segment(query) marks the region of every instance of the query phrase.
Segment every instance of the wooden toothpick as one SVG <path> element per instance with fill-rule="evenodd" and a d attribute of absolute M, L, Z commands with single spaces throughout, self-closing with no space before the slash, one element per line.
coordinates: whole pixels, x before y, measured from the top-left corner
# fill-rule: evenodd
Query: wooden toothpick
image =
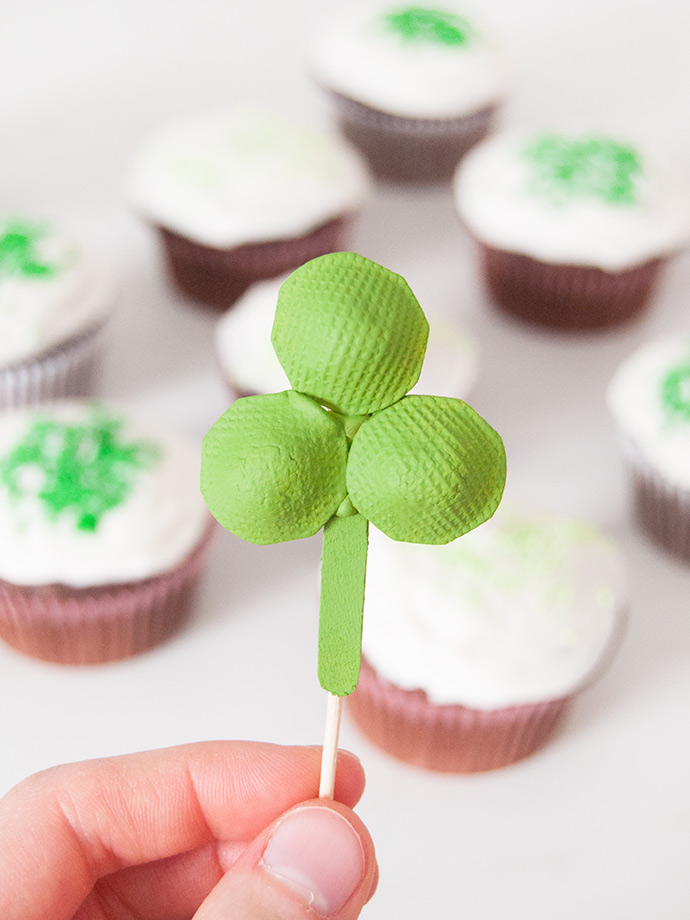
<path fill-rule="evenodd" d="M 322 755 L 319 794 L 320 798 L 333 799 L 334 794 L 339 733 L 342 709 L 342 703 L 343 697 L 328 693 L 327 700 L 325 731 Z"/>

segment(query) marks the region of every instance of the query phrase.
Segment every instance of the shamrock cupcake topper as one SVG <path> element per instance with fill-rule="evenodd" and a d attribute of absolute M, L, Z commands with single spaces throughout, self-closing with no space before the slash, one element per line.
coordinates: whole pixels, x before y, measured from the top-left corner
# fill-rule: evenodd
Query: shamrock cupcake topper
<path fill-rule="evenodd" d="M 433 544 L 450 542 L 490 518 L 499 503 L 505 481 L 505 456 L 501 439 L 494 430 L 463 401 L 440 397 L 406 395 L 420 377 L 429 325 L 405 279 L 356 254 L 341 252 L 319 257 L 296 270 L 280 288 L 272 336 L 273 345 L 293 390 L 238 399 L 207 433 L 203 444 L 201 486 L 208 508 L 223 526 L 252 543 L 266 544 L 312 536 L 324 527 L 321 581 L 318 672 L 322 687 L 337 699 L 352 692 L 358 682 L 369 521 L 394 540 Z"/>

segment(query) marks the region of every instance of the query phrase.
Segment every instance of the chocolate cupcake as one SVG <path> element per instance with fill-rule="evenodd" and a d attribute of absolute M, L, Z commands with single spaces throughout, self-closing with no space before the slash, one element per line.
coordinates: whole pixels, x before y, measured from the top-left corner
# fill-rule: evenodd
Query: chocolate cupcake
<path fill-rule="evenodd" d="M 236 397 L 275 392 L 291 387 L 271 344 L 271 335 L 279 290 L 285 276 L 253 285 L 218 321 L 215 338 L 216 354 L 221 374 Z M 476 378 L 478 362 L 478 348 L 476 342 L 453 322 L 429 315 L 429 336 L 424 364 L 419 379 L 411 393 L 428 393 L 465 399 L 469 394 Z"/>
<path fill-rule="evenodd" d="M 543 515 L 519 514 L 502 506 L 490 521 L 448 546 L 435 546 L 395 543 L 376 531 L 371 531 L 364 618 L 363 667 L 358 687 L 349 700 L 351 714 L 364 733 L 384 751 L 408 763 L 442 772 L 475 772 L 504 767 L 537 751 L 548 741 L 574 696 L 599 673 L 610 655 L 620 631 L 623 581 L 620 556 L 611 542 L 585 523 Z"/>
<path fill-rule="evenodd" d="M 7 217 L 0 220 L 0 409 L 29 405 L 49 399 L 66 396 L 86 396 L 92 394 L 102 341 L 103 328 L 114 301 L 112 284 L 106 273 L 67 235 L 46 222 L 18 217 Z"/>
<path fill-rule="evenodd" d="M 135 210 L 157 229 L 172 276 L 181 290 L 199 302 L 226 308 L 254 282 L 288 272 L 314 257 L 344 248 L 351 221 L 362 205 L 369 179 L 361 157 L 341 140 L 323 132 L 296 125 L 265 112 L 239 109 L 214 111 L 184 120 L 156 133 L 137 155 L 128 180 L 128 196 Z"/>
<path fill-rule="evenodd" d="M 647 343 L 634 352 L 617 370 L 608 388 L 607 401 L 618 432 L 622 451 L 631 483 L 635 519 L 647 535 L 657 544 L 681 559 L 690 562 L 690 336 L 686 333 L 664 336 Z"/>
<path fill-rule="evenodd" d="M 149 425 L 112 408 L 84 402 L 66 401 L 0 414 L 0 638 L 28 655 L 58 663 L 79 664 L 112 661 L 144 651 L 171 635 L 187 616 L 212 524 L 199 493 L 199 452 L 188 442 L 151 429 Z"/>
<path fill-rule="evenodd" d="M 374 172 L 380 178 L 413 183 L 449 181 L 462 155 L 490 131 L 505 88 L 506 78 L 502 57 L 491 42 L 466 14 L 465 8 L 454 3 L 405 5 L 390 1 L 348 10 L 326 28 L 315 42 L 310 66 L 314 79 L 329 95 L 342 133 L 362 150 Z"/>
<path fill-rule="evenodd" d="M 633 319 L 647 306 L 660 274 L 669 257 L 686 245 L 690 228 L 686 203 L 674 175 L 635 145 L 597 133 L 534 131 L 499 135 L 479 144 L 459 167 L 455 179 L 456 202 L 461 219 L 478 244 L 484 280 L 495 302 L 512 315 L 541 326 L 574 331 L 608 327 Z"/>

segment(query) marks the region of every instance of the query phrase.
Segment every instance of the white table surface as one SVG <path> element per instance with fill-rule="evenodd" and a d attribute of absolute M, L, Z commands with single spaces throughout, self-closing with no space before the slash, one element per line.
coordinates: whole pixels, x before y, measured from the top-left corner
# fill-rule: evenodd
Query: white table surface
<path fill-rule="evenodd" d="M 434 917 L 641 920 L 686 920 L 690 911 L 690 737 L 690 568 L 665 557 L 633 528 L 603 390 L 613 368 L 635 345 L 658 331 L 688 329 L 690 257 L 676 258 L 647 317 L 620 331 L 567 337 L 527 329 L 492 310 L 479 286 L 471 245 L 460 228 L 447 190 L 408 192 L 377 189 L 355 229 L 352 248 L 405 275 L 424 307 L 454 317 L 478 338 L 482 365 L 471 403 L 503 434 L 509 457 L 509 493 L 595 522 L 619 538 L 630 562 L 630 625 L 618 656 L 600 681 L 580 696 L 555 740 L 543 752 L 509 769 L 471 777 L 438 777 L 394 762 L 370 746 L 346 719 L 341 738 L 365 763 L 369 784 L 359 810 L 375 838 L 381 869 L 380 890 L 363 914 L 371 920 Z M 121 200 L 122 177 L 132 152 L 150 129 L 175 114 L 245 99 L 275 104 L 298 117 L 324 123 L 326 110 L 302 67 L 305 31 L 325 3 L 227 0 L 36 1 L 4 8 L 0 34 L 0 200 L 3 208 L 47 215 L 71 227 L 114 267 L 121 291 L 99 392 L 150 411 L 199 438 L 226 406 L 227 395 L 216 373 L 212 351 L 214 317 L 189 307 L 167 284 L 153 239 Z M 224 532 L 215 543 L 195 618 L 175 640 L 137 659 L 104 667 L 73 669 L 42 664 L 0 646 L 0 793 L 33 771 L 56 763 L 218 737 L 319 744 L 325 703 L 315 676 L 319 540 L 255 548 Z M 515 78 L 503 125 L 578 120 L 655 142 L 690 172 L 690 8 L 677 0 L 582 0 L 579 4 L 486 0 L 482 5 L 512 49 Z"/>

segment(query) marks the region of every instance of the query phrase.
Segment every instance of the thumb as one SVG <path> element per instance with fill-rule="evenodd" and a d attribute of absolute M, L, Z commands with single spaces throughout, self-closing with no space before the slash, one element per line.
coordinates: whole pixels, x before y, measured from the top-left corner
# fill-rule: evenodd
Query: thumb
<path fill-rule="evenodd" d="M 373 843 L 364 825 L 348 807 L 336 802 L 318 800 L 302 804 L 284 814 L 253 841 L 207 897 L 195 915 L 194 920 L 305 920 L 314 920 L 314 915 L 335 920 L 354 920 L 375 889 L 377 874 Z"/>

